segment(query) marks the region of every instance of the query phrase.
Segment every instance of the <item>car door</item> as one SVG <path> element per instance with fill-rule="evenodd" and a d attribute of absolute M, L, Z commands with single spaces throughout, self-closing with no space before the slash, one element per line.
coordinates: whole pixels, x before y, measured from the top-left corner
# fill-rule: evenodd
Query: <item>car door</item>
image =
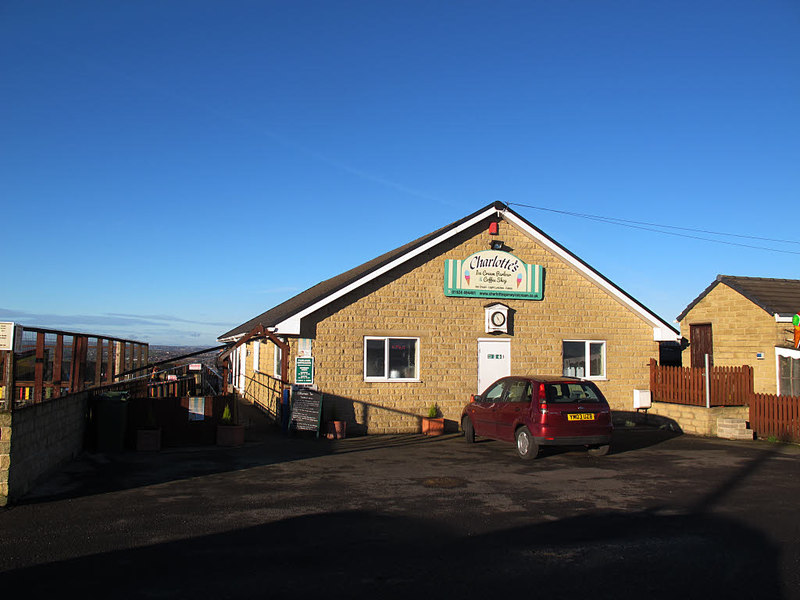
<path fill-rule="evenodd" d="M 527 379 L 513 379 L 508 381 L 505 393 L 501 402 L 497 403 L 494 410 L 496 436 L 498 440 L 513 441 L 515 426 L 530 407 L 531 397 L 531 385 Z"/>
<path fill-rule="evenodd" d="M 495 411 L 498 404 L 502 401 L 505 390 L 506 381 L 502 379 L 489 386 L 486 390 L 473 405 L 471 414 L 472 420 L 476 435 L 494 438 L 496 436 Z"/>

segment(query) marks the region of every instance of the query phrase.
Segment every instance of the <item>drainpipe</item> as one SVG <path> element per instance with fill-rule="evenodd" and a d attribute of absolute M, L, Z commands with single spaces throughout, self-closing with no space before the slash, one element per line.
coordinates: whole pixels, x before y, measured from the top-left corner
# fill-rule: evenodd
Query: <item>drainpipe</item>
<path fill-rule="evenodd" d="M 709 355 L 705 353 L 705 390 L 706 408 L 710 410 L 710 383 L 709 360 Z"/>

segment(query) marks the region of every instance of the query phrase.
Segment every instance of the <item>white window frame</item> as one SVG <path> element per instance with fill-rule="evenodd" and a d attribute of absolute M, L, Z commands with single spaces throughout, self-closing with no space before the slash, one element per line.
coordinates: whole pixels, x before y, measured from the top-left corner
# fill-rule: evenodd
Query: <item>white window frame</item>
<path fill-rule="evenodd" d="M 775 347 L 775 356 L 776 378 L 776 388 L 778 395 L 781 395 L 780 378 L 780 363 L 779 358 L 783 356 L 788 358 L 800 360 L 800 350 L 796 350 L 791 348 Z"/>
<path fill-rule="evenodd" d="M 273 350 L 273 374 L 274 378 L 279 379 L 281 378 L 281 367 L 282 349 L 274 343 L 272 344 Z M 282 341 L 286 341 L 282 338 L 278 338 Z"/>
<path fill-rule="evenodd" d="M 421 369 L 420 358 L 421 350 L 420 352 L 421 343 L 419 337 L 407 336 L 365 336 L 363 340 L 363 374 L 365 382 L 419 382 Z M 410 378 L 393 378 L 389 377 L 389 340 L 415 340 L 415 376 Z M 380 377 L 367 376 L 367 342 L 377 340 L 384 342 L 384 375 Z"/>
<path fill-rule="evenodd" d="M 253 372 L 261 372 L 260 367 L 261 341 L 255 341 L 253 345 Z"/>
<path fill-rule="evenodd" d="M 571 339 L 562 340 L 562 374 L 567 375 L 563 373 L 564 355 L 564 348 L 563 344 L 567 342 L 578 343 L 584 343 L 584 363 L 588 372 L 590 361 L 590 352 L 591 344 L 602 344 L 602 374 L 593 376 L 585 374 L 584 376 L 577 378 L 584 380 L 603 381 L 607 380 L 607 372 L 608 368 L 607 361 L 607 344 L 606 340 L 593 340 Z"/>

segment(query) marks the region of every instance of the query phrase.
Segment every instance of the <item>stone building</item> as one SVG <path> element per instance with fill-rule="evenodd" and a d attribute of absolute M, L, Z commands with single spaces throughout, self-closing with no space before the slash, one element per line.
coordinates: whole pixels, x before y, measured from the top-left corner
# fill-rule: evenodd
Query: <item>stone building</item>
<path fill-rule="evenodd" d="M 800 395 L 800 351 L 794 348 L 793 316 L 800 310 L 800 280 L 780 279 L 718 275 L 715 281 L 690 303 L 678 317 L 682 333 L 689 343 L 684 352 L 683 363 L 695 367 L 704 367 L 706 353 L 712 366 L 740 366 L 745 364 L 753 367 L 754 391 L 758 393 Z"/>
<path fill-rule="evenodd" d="M 281 357 L 288 366 L 290 382 L 312 384 L 325 395 L 325 411 L 348 421 L 348 432 L 379 433 L 419 431 L 421 417 L 435 404 L 452 429 L 457 426 L 463 404 L 497 378 L 510 373 L 565 374 L 594 380 L 615 409 L 632 409 L 633 389 L 649 387 L 649 358 L 658 358 L 660 342 L 677 342 L 678 331 L 528 221 L 502 203 L 493 203 L 462 219 L 315 286 L 219 337 L 220 342 L 236 342 L 257 329 L 286 345 L 284 350 L 267 338 L 257 336 L 238 347 L 232 356 L 234 386 L 247 399 L 271 411 L 278 401 Z"/>

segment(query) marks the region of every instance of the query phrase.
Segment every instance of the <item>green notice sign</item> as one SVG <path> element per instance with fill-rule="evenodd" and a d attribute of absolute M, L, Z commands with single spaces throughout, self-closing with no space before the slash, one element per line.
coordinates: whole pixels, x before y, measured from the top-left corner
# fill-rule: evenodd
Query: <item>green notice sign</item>
<path fill-rule="evenodd" d="M 314 357 L 297 357 L 295 363 L 295 385 L 314 385 Z"/>

